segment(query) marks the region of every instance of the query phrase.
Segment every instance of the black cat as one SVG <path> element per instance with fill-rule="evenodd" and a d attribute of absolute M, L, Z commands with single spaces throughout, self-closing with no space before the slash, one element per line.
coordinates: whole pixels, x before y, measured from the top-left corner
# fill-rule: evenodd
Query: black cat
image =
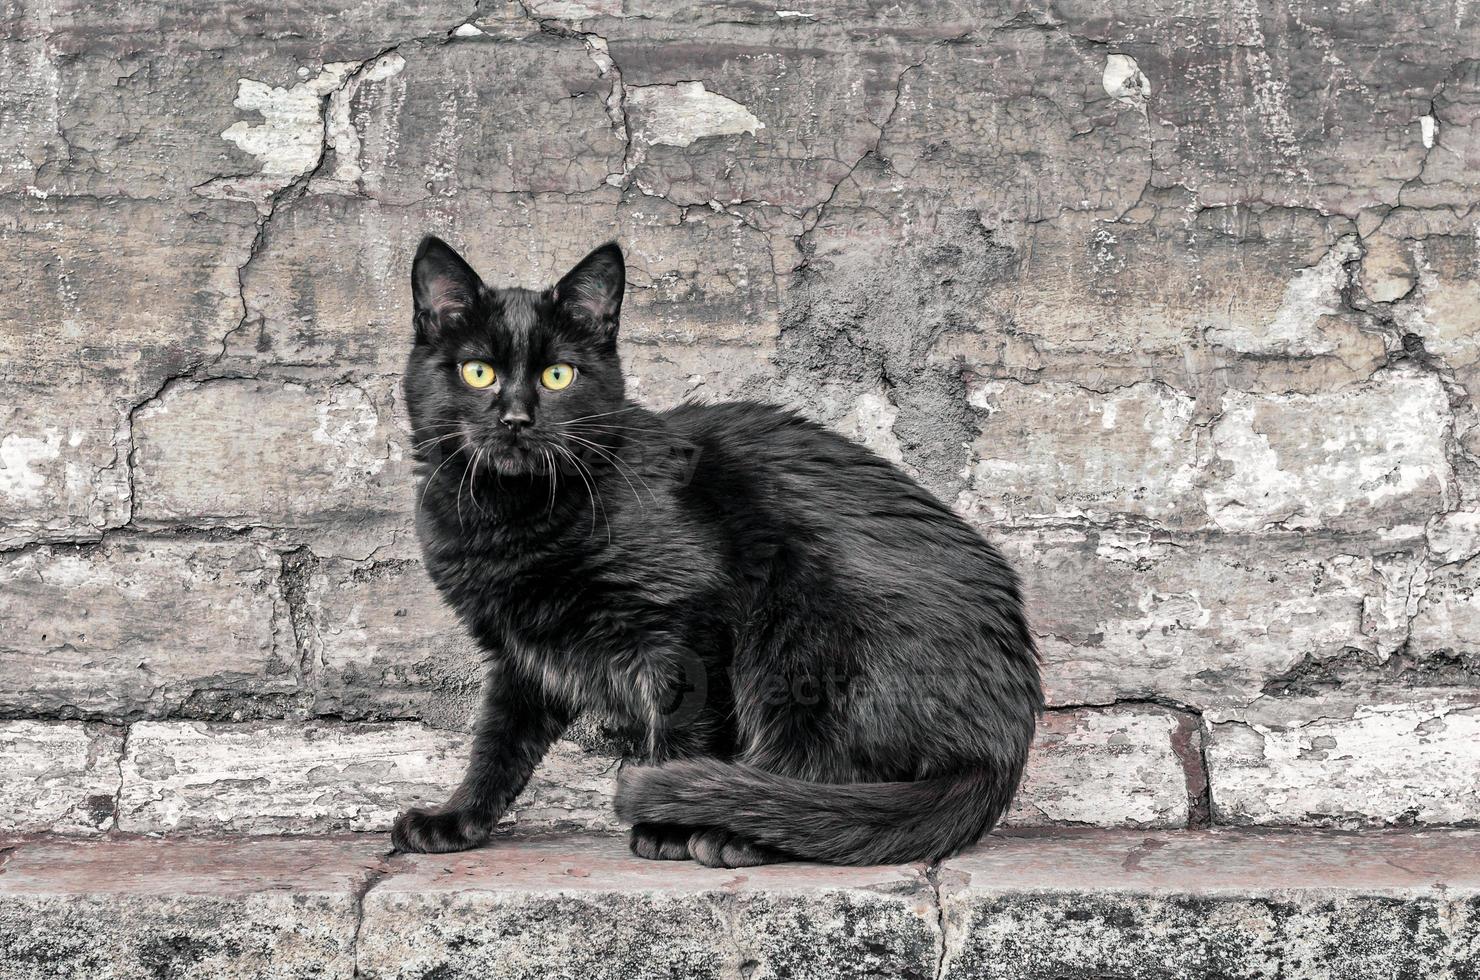
<path fill-rule="evenodd" d="M 905 475 L 873 453 L 790 412 L 754 403 L 687 405 L 656 414 L 626 399 L 616 343 L 625 279 L 623 254 L 613 242 L 594 251 L 550 290 L 492 289 L 444 242 L 427 237 L 413 260 L 415 339 L 404 382 L 421 468 L 418 527 L 430 576 L 488 655 L 489 671 L 467 775 L 445 807 L 402 813 L 392 832 L 397 850 L 443 853 L 483 843 L 551 744 L 582 711 L 602 715 L 638 733 L 650 763 L 622 770 L 615 803 L 638 856 L 733 867 L 793 859 L 863 864 L 940 858 L 974 841 L 1000 818 L 1015 792 L 1043 702 L 1035 650 L 1012 569 L 981 536 Z"/>

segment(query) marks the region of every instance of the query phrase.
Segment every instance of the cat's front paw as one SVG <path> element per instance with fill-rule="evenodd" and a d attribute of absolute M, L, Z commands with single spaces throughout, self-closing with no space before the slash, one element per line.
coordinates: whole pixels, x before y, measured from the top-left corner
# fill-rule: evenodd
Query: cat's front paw
<path fill-rule="evenodd" d="M 491 827 L 485 822 L 474 818 L 460 810 L 432 811 L 421 809 L 411 809 L 399 815 L 392 828 L 392 849 L 398 853 L 442 853 L 466 850 L 485 844 L 490 835 Z"/>

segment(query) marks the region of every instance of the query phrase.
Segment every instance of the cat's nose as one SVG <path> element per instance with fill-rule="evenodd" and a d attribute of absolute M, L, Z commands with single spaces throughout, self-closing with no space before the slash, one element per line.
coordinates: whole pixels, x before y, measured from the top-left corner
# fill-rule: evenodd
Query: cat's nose
<path fill-rule="evenodd" d="M 514 434 L 518 434 L 531 423 L 531 418 L 525 410 L 517 408 L 511 408 L 500 414 L 500 422 Z"/>

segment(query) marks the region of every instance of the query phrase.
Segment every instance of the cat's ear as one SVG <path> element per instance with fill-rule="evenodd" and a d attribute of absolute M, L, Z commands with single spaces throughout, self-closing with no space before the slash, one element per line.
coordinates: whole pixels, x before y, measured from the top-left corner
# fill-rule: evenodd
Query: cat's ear
<path fill-rule="evenodd" d="M 625 286 L 625 263 L 620 247 L 613 241 L 601 246 L 582 259 L 554 288 L 555 302 L 575 320 L 589 325 L 610 339 L 616 336 Z"/>
<path fill-rule="evenodd" d="M 434 236 L 426 236 L 421 242 L 413 259 L 412 282 L 416 329 L 419 338 L 430 340 L 449 324 L 471 314 L 482 288 L 481 279 L 462 257 L 442 240 Z"/>

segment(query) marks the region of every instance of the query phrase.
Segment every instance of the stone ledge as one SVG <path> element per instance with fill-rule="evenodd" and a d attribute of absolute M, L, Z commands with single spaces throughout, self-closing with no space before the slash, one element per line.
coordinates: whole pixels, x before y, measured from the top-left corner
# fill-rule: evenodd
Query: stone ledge
<path fill-rule="evenodd" d="M 0 838 L 0 979 L 74 976 L 157 977 L 591 978 L 682 977 L 1147 978 L 1308 978 L 1475 977 L 1480 958 L 1480 831 L 1290 832 L 1227 831 L 1141 832 L 1087 830 L 995 835 L 968 853 L 935 866 L 839 868 L 797 864 L 731 871 L 635 860 L 619 836 L 503 837 L 488 849 L 461 855 L 387 857 L 385 837 L 157 839 L 120 836 L 84 841 L 31 837 Z"/>

